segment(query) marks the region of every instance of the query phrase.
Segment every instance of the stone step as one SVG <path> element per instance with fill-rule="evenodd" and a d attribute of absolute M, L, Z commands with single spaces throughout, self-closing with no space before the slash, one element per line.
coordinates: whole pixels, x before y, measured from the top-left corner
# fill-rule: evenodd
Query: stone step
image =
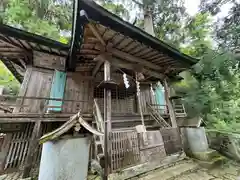
<path fill-rule="evenodd" d="M 178 178 L 178 180 L 187 180 L 185 179 L 194 180 L 213 180 L 213 179 L 215 180 L 215 177 L 209 174 L 205 171 L 201 170 L 199 170 L 193 173 L 186 174 Z"/>
<path fill-rule="evenodd" d="M 187 161 L 183 160 L 183 162 L 175 165 L 171 167 L 164 169 L 157 171 L 159 170 L 155 170 L 155 171 L 150 173 L 143 177 L 139 178 L 141 180 L 159 180 L 159 179 L 163 180 L 167 180 L 175 178 L 182 175 L 182 174 L 186 174 L 186 173 L 195 171 L 199 168 L 198 164 L 192 161 Z"/>
<path fill-rule="evenodd" d="M 206 161 L 211 161 L 213 159 L 221 156 L 218 152 L 218 151 L 211 149 L 207 150 L 209 151 L 203 152 L 194 152 L 192 153 L 193 157 L 199 160 Z"/>
<path fill-rule="evenodd" d="M 213 160 L 204 161 L 196 159 L 195 160 L 199 165 L 207 169 L 210 169 L 215 168 L 224 164 L 226 160 L 227 159 L 223 156 L 219 156 L 212 159 Z"/>

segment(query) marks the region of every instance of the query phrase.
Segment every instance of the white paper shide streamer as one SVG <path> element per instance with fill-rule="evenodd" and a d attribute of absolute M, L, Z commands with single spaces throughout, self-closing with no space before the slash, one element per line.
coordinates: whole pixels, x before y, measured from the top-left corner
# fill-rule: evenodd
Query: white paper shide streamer
<path fill-rule="evenodd" d="M 130 87 L 129 82 L 127 78 L 127 76 L 124 72 L 123 76 L 123 80 L 126 88 L 127 89 Z"/>

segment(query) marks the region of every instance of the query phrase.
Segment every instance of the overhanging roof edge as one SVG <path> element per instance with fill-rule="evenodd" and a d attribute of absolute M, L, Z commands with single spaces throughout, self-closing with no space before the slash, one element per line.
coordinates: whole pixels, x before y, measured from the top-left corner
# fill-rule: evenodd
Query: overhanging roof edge
<path fill-rule="evenodd" d="M 79 0 L 81 5 L 80 4 L 81 8 L 87 12 L 88 18 L 100 23 L 101 24 L 125 35 L 137 40 L 142 43 L 146 45 L 150 46 L 155 49 L 163 52 L 167 54 L 171 57 L 177 59 L 179 59 L 184 62 L 188 64 L 193 65 L 199 61 L 198 59 L 194 58 L 183 53 L 164 42 L 152 36 L 141 29 L 123 20 L 116 15 L 113 14 L 97 4 L 95 2 L 87 0 Z"/>
<path fill-rule="evenodd" d="M 11 37 L 17 38 L 22 40 L 26 40 L 30 42 L 34 42 L 39 44 L 42 45 L 47 46 L 51 48 L 55 48 L 61 50 L 68 50 L 69 46 L 68 44 L 64 44 L 62 43 L 48 38 L 35 34 L 19 29 L 3 24 L 0 24 L 0 33 L 4 34 Z"/>

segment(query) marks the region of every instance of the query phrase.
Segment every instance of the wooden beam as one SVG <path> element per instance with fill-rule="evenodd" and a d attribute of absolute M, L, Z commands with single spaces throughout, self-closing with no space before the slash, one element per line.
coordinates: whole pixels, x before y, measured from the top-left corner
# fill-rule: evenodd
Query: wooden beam
<path fill-rule="evenodd" d="M 4 110 L 3 111 L 8 113 L 12 113 L 13 110 L 10 108 L 5 106 L 7 105 L 0 103 L 0 110 Z"/>
<path fill-rule="evenodd" d="M 98 61 L 92 72 L 92 76 L 95 77 L 95 76 L 101 67 L 103 63 L 103 61 Z"/>
<path fill-rule="evenodd" d="M 24 52 L 18 52 L 14 51 L 16 52 L 1 52 L 2 56 L 10 56 L 13 57 L 11 56 L 18 57 L 24 57 L 24 55 L 25 57 Z"/>
<path fill-rule="evenodd" d="M 119 67 L 117 68 L 122 68 L 134 71 L 138 70 L 138 71 L 150 76 L 152 76 L 159 79 L 163 79 L 165 76 L 163 74 L 156 72 L 155 71 L 144 68 L 142 65 L 129 63 L 119 59 L 115 58 L 111 57 L 113 58 L 106 57 L 109 56 L 105 53 L 100 55 L 95 58 L 96 61 L 103 61 L 107 59 L 110 59 L 110 63 L 114 66 Z"/>
<path fill-rule="evenodd" d="M 104 47 L 106 46 L 106 44 L 104 40 L 101 36 L 96 27 L 94 27 L 96 26 L 91 23 L 90 23 L 87 25 L 93 33 L 95 37 L 99 40 Z"/>
<path fill-rule="evenodd" d="M 26 50 L 22 48 L 21 48 L 18 46 L 16 46 L 12 44 L 11 43 L 6 41 L 7 40 L 2 40 L 0 39 L 0 42 L 5 44 L 11 47 L 22 51 Z M 3 36 L 0 37 L 1 38 Z"/>
<path fill-rule="evenodd" d="M 68 118 L 76 113 L 58 114 L 52 114 L 48 113 L 44 114 L 36 113 L 30 113 L 26 114 L 22 113 L 14 113 L 12 114 L 0 113 L 0 117 L 2 121 L 2 118 L 10 118 L 8 119 L 13 118 L 13 119 L 16 118 L 43 118 L 41 119 L 48 118 Z M 86 117 L 92 117 L 92 114 L 85 114 L 85 113 L 81 116 Z"/>
<path fill-rule="evenodd" d="M 44 122 L 66 122 L 69 118 L 70 117 L 74 115 L 74 113 L 68 114 L 31 114 L 13 114 L 1 113 L 0 116 L 1 119 L 0 124 L 3 123 L 19 123 L 34 122 L 37 120 Z M 93 117 L 92 114 L 83 113 L 82 116 L 84 119 L 85 120 L 91 122 L 93 121 Z"/>
<path fill-rule="evenodd" d="M 24 76 L 26 71 L 25 71 L 27 69 L 25 68 L 26 66 L 23 68 L 21 66 L 17 65 L 16 63 L 10 62 L 12 65 L 21 76 Z M 17 59 L 20 60 L 20 59 Z M 21 61 L 20 61 L 21 62 Z M 25 69 L 24 69 L 25 68 Z"/>
<path fill-rule="evenodd" d="M 41 100 L 50 100 L 59 101 L 74 102 L 89 102 L 86 100 L 72 100 L 57 98 L 40 97 L 32 96 L 18 96 L 4 95 L 0 95 L 0 99 L 9 98 L 13 98 L 26 99 Z"/>
<path fill-rule="evenodd" d="M 80 52 L 80 54 L 86 54 L 84 53 L 89 54 L 97 55 L 101 53 L 102 52 L 98 50 L 86 49 L 81 49 Z"/>
<path fill-rule="evenodd" d="M 2 53 L 7 52 L 11 52 L 24 53 L 24 51 L 20 49 L 14 49 L 10 47 L 0 47 L 0 52 Z"/>
<path fill-rule="evenodd" d="M 0 124 L 5 123 L 9 124 L 10 123 L 24 123 L 35 122 L 36 120 L 36 119 L 41 121 L 42 122 L 50 123 L 51 122 L 64 122 L 68 121 L 70 116 L 69 117 L 55 118 L 38 118 L 40 117 L 36 118 L 1 118 Z M 91 121 L 92 123 L 93 119 L 92 117 L 84 117 L 83 115 L 84 120 L 90 123 Z"/>

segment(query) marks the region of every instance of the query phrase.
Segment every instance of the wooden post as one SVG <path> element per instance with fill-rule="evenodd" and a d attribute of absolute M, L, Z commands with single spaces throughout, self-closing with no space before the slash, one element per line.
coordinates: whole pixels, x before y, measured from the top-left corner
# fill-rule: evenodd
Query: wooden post
<path fill-rule="evenodd" d="M 3 171 L 6 164 L 7 157 L 9 149 L 10 143 L 12 139 L 12 133 L 6 133 L 6 135 L 4 136 L 2 140 L 2 144 L 0 144 L 1 151 L 0 154 L 0 172 Z M 1 142 L 1 138 L 0 140 Z"/>
<path fill-rule="evenodd" d="M 107 180 L 108 178 L 109 173 L 111 165 L 111 143 L 109 137 L 109 132 L 111 132 L 111 90 L 105 88 L 104 91 L 104 120 L 105 124 L 104 133 L 104 155 L 105 161 L 104 176 L 104 180 Z M 107 61 L 105 61 L 104 64 L 104 81 L 109 81 L 110 79 L 110 63 Z"/>
<path fill-rule="evenodd" d="M 171 123 L 173 128 L 176 128 L 177 126 L 175 111 L 171 100 L 169 99 L 170 97 L 170 90 L 166 79 L 164 79 L 164 85 L 166 96 L 166 100 L 170 116 Z"/>
<path fill-rule="evenodd" d="M 140 87 L 140 84 L 137 77 L 138 77 L 136 73 L 136 88 L 137 94 L 138 106 L 141 117 L 142 125 L 145 127 L 144 119 L 143 114 L 141 103 Z"/>
<path fill-rule="evenodd" d="M 38 119 L 35 123 L 32 134 L 30 143 L 28 152 L 25 162 L 25 166 L 23 172 L 23 178 L 31 177 L 30 176 L 30 172 L 33 166 L 34 157 L 35 153 L 35 151 L 38 147 L 38 138 L 40 137 L 41 121 L 39 120 Z"/>

